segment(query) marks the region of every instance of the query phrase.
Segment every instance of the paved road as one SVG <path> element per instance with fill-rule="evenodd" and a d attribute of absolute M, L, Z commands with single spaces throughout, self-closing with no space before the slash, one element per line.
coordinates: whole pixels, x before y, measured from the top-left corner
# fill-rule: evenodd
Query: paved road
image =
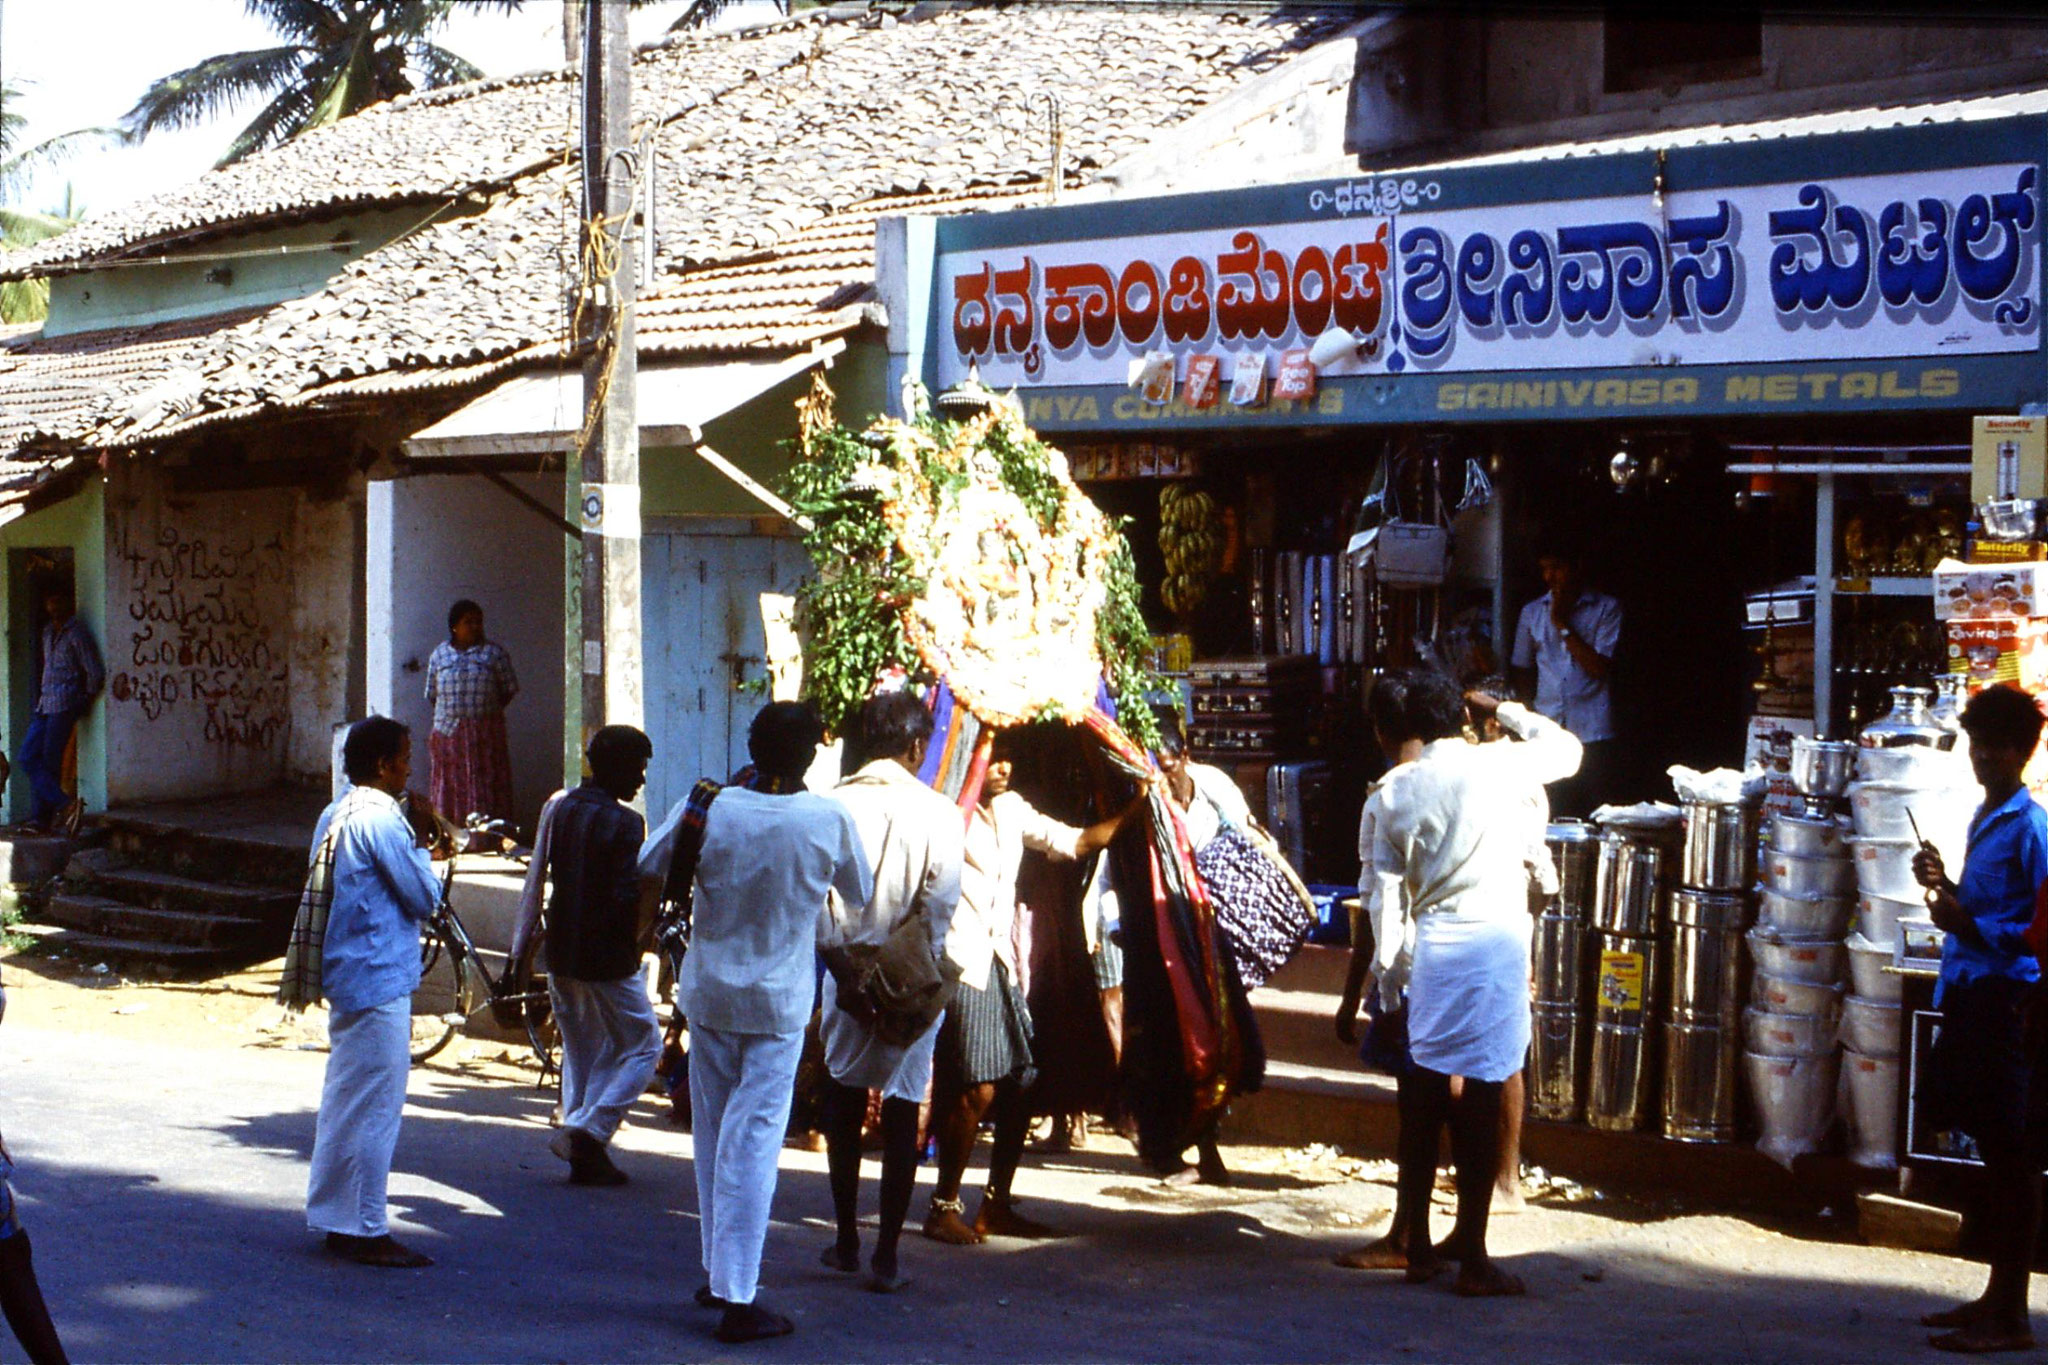
<path fill-rule="evenodd" d="M 1246 1150 L 1240 1187 L 1185 1195 L 1157 1192 L 1124 1157 L 1098 1153 L 1036 1161 L 1019 1182 L 1033 1213 L 1078 1234 L 1062 1243 L 947 1250 L 913 1237 L 905 1246 L 915 1288 L 896 1299 L 869 1295 L 815 1265 L 830 1212 L 821 1156 L 787 1151 L 763 1293 L 800 1323 L 796 1338 L 732 1351 L 710 1340 L 711 1316 L 688 1305 L 698 1270 L 689 1139 L 648 1114 L 621 1137 L 622 1161 L 636 1182 L 621 1190 L 572 1190 L 543 1148 L 548 1101 L 533 1088 L 439 1071 L 416 1074 L 392 1187 L 400 1230 L 440 1258 L 436 1269 L 405 1275 L 334 1264 L 319 1254 L 299 1215 L 323 1056 L 318 1053 L 116 1037 L 12 1021 L 0 1033 L 0 1119 L 22 1170 L 17 1183 L 59 1323 L 79 1360 L 953 1360 L 1239 1360 L 1500 1358 L 1825 1360 L 1932 1357 L 1909 1324 L 1921 1310 L 1974 1287 L 1977 1271 L 1956 1261 L 1829 1242 L 1825 1226 L 1782 1233 L 1723 1216 L 1665 1216 L 1611 1201 L 1542 1209 L 1497 1224 L 1496 1245 L 1531 1284 L 1530 1300 L 1476 1304 L 1328 1266 L 1326 1258 L 1377 1225 L 1392 1196 L 1379 1171 Z"/>

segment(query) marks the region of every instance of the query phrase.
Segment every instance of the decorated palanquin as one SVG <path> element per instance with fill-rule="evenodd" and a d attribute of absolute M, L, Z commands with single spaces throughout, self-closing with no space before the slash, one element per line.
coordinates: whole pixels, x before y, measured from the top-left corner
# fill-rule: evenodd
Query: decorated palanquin
<path fill-rule="evenodd" d="M 799 622 L 805 637 L 805 692 L 835 732 L 847 732 L 864 699 L 883 687 L 914 686 L 934 710 L 934 736 L 921 777 L 969 810 L 978 802 L 996 731 L 1059 722 L 1087 739 L 1090 805 L 1097 816 L 1122 808 L 1141 787 L 1153 786 L 1145 820 L 1131 824 L 1105 853 L 1118 906 L 1124 962 L 1123 1101 L 1139 1125 L 1143 1155 L 1165 1168 L 1234 1095 L 1257 1086 L 1264 1070 L 1257 1034 L 1176 810 L 1153 783 L 1150 638 L 1137 605 L 1137 585 L 1124 535 L 1072 481 L 1064 455 L 1034 436 L 1013 401 L 997 401 L 968 419 L 881 420 L 857 434 L 835 423 L 822 380 L 804 405 L 800 459 L 785 490 L 802 516 L 816 578 L 799 591 Z"/>

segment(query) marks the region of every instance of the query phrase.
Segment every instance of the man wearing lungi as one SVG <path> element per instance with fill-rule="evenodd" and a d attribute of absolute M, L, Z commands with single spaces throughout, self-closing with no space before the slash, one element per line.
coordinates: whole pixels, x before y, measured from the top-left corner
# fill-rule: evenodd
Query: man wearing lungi
<path fill-rule="evenodd" d="M 869 899 L 872 881 L 856 828 L 842 805 L 802 787 L 823 733 L 816 716 L 802 704 L 777 701 L 755 717 L 748 744 L 764 788 L 724 787 L 703 810 L 692 892 L 693 934 L 676 985 L 676 1007 L 690 1020 L 690 1086 L 701 1248 L 707 1283 L 696 1292 L 699 1305 L 722 1309 L 717 1339 L 735 1343 L 789 1334 L 795 1324 L 757 1301 L 759 1271 L 804 1034 L 815 996 L 815 946 L 828 890 L 856 904 Z M 670 866 L 668 876 L 687 877 L 689 870 Z"/>
<path fill-rule="evenodd" d="M 431 1266 L 431 1257 L 400 1244 L 388 1231 L 386 1193 L 410 1069 L 411 997 L 421 977 L 421 925 L 438 907 L 439 883 L 401 804 L 411 773 L 411 736 L 405 725 L 375 716 L 354 725 L 344 741 L 343 764 L 353 787 L 323 812 L 313 839 L 314 862 L 332 864 L 327 875 L 331 896 L 322 946 L 321 984 L 330 1009 L 330 1047 L 312 1154 L 307 1206 L 308 1227 L 326 1234 L 326 1250 L 346 1260 L 392 1269 Z"/>
<path fill-rule="evenodd" d="M 544 809 L 522 896 L 522 916 L 511 959 L 516 963 L 548 887 L 545 936 L 549 996 L 562 1041 L 560 1130 L 549 1141 L 550 1151 L 570 1164 L 570 1184 L 608 1187 L 628 1181 L 609 1156 L 610 1141 L 638 1096 L 646 1089 L 660 1055 L 661 1035 L 643 976 L 638 857 L 646 831 L 643 817 L 626 805 L 642 788 L 653 747 L 645 733 L 631 726 L 605 726 L 592 736 L 585 755 L 592 775 L 574 789 L 556 795 Z"/>
<path fill-rule="evenodd" d="M 1409 1062 L 1399 1079 L 1399 1182 L 1401 1207 L 1408 1212 L 1406 1275 L 1411 1284 L 1434 1279 L 1451 1259 L 1461 1262 L 1455 1290 L 1466 1297 L 1520 1294 L 1522 1283 L 1490 1262 L 1484 1241 L 1499 1150 L 1502 1083 L 1522 1069 L 1529 1042 L 1530 917 L 1528 913 L 1528 793 L 1575 772 L 1581 745 L 1564 727 L 1524 708 L 1476 692 L 1464 697 L 1442 674 L 1418 673 L 1409 678 L 1401 734 L 1378 733 L 1391 760 L 1412 740 L 1422 740 L 1420 755 L 1390 771 L 1368 801 L 1376 875 L 1369 891 L 1380 971 L 1394 971 L 1407 932 L 1400 901 L 1414 933 L 1408 993 Z M 1458 1177 L 1457 1230 L 1446 1254 L 1430 1242 L 1428 1212 L 1441 1130 L 1448 1120 Z M 1520 743 L 1473 744 L 1464 737 L 1467 704 L 1483 719 L 1493 715 Z M 1452 1077 L 1463 1077 L 1463 1092 L 1453 1103 Z"/>
<path fill-rule="evenodd" d="M 1143 803 L 1143 794 L 1120 814 L 1082 830 L 1042 814 L 1010 786 L 1014 770 L 1006 733 L 996 739 L 979 801 L 968 819 L 958 908 L 946 941 L 946 954 L 962 973 L 957 993 L 942 1025 L 937 1046 L 934 1126 L 937 1131 L 938 1173 L 924 1234 L 953 1246 L 979 1243 L 988 1235 L 1033 1238 L 1055 1236 L 1055 1230 L 1015 1212 L 1011 1188 L 1031 1122 L 1023 1095 L 1035 1073 L 1031 1014 L 1019 981 L 1015 941 L 1017 880 L 1027 848 L 1061 861 L 1084 859 L 1103 849 Z M 983 1117 L 993 1115 L 994 1126 L 989 1179 L 972 1225 L 966 1221 L 959 1193 Z"/>
<path fill-rule="evenodd" d="M 826 951 L 843 945 L 881 946 L 902 921 L 920 912 L 926 917 L 934 955 L 943 953 L 961 890 L 964 816 L 956 806 L 917 777 L 933 730 L 932 716 L 917 696 L 900 690 L 874 697 L 862 709 L 862 729 L 872 760 L 834 789 L 832 796 L 851 814 L 875 882 L 868 898 L 832 897 L 818 945 Z M 838 1003 L 841 983 L 828 971 L 823 987 L 821 1035 L 829 1078 L 826 1105 L 829 1170 L 838 1234 L 821 1258 L 828 1267 L 849 1275 L 860 1271 L 857 1213 L 862 1131 L 870 1088 L 882 1091 L 882 1167 L 879 1226 L 866 1287 L 885 1294 L 905 1285 L 898 1272 L 898 1239 L 909 1207 L 918 1155 L 919 1110 L 930 1086 L 939 1020 L 907 1048 L 882 1040 L 870 1024 Z"/>

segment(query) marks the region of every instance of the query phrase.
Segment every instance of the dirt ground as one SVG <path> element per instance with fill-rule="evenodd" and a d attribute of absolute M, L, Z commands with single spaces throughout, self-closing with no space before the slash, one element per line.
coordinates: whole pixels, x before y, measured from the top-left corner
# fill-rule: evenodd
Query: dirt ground
<path fill-rule="evenodd" d="M 1328 1146 L 1226 1148 L 1235 1184 L 1181 1192 L 1160 1188 L 1115 1138 L 1070 1155 L 1030 1154 L 1018 1184 L 1031 1213 L 1074 1234 L 1063 1241 L 946 1249 L 911 1235 L 903 1253 L 916 1288 L 896 1299 L 865 1295 L 815 1264 L 831 1226 L 822 1155 L 788 1148 L 764 1266 L 763 1295 L 799 1321 L 798 1337 L 729 1353 L 686 1299 L 699 1280 L 691 1142 L 647 1103 L 616 1143 L 634 1183 L 622 1191 L 575 1191 L 545 1149 L 549 1099 L 511 1044 L 462 1041 L 415 1075 L 391 1189 L 395 1225 L 440 1262 L 419 1276 L 380 1275 L 322 1259 L 299 1214 L 324 1051 L 324 1020 L 287 1018 L 269 999 L 275 965 L 200 985 L 143 980 L 32 956 L 4 961 L 9 1007 L 0 1035 L 0 1120 L 21 1169 L 16 1184 L 58 1318 L 77 1359 L 665 1360 L 713 1357 L 860 1360 L 1238 1360 L 1563 1358 L 1629 1360 L 1855 1360 L 1926 1355 L 1917 1314 L 1976 1291 L 1982 1270 L 1961 1260 L 1858 1246 L 1849 1217 L 1778 1224 L 1539 1180 L 1528 1213 L 1495 1221 L 1495 1253 L 1530 1285 L 1527 1300 L 1478 1303 L 1331 1266 L 1328 1257 L 1379 1232 L 1392 1202 L 1393 1163 Z"/>

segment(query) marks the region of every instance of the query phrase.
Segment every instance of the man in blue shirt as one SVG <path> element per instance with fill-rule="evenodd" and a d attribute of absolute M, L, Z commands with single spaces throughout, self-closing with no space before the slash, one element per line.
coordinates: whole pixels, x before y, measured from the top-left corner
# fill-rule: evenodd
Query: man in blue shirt
<path fill-rule="evenodd" d="M 61 785 L 64 756 L 74 729 L 104 685 L 104 670 L 97 647 L 83 622 L 76 615 L 73 588 L 62 584 L 50 587 L 43 596 L 46 621 L 41 637 L 42 665 L 36 704 L 17 754 L 17 761 L 32 789 L 31 825 L 41 830 L 75 833 L 83 810 L 82 802 L 68 796 Z"/>
<path fill-rule="evenodd" d="M 2048 878 L 2048 816 L 2023 783 L 2023 773 L 2039 741 L 2045 719 L 2035 698 L 2015 687 L 1999 684 L 1977 694 L 1961 713 L 1974 772 L 1986 796 L 1971 824 L 1962 877 L 1950 882 L 1932 845 L 1924 845 L 1914 864 L 1935 922 L 1946 934 L 1935 1000 L 1943 1015 L 1926 1078 L 1928 1118 L 1936 1127 L 1960 1130 L 1976 1141 L 1984 1166 L 1982 1219 L 1991 1275 L 1979 1299 L 1923 1318 L 1923 1325 L 1951 1329 L 1930 1339 L 1935 1347 L 1967 1354 L 2032 1348 L 2027 1308 L 2029 1277 L 2040 1217 L 2044 1127 L 2039 1112 L 2048 1093 L 2048 1074 L 2036 1079 L 2036 1046 L 2027 1026 L 2038 989 L 2040 966 L 2025 938 L 2041 886 Z"/>
<path fill-rule="evenodd" d="M 398 1243 L 387 1230 L 386 1190 L 410 1071 L 411 997 L 421 976 L 421 924 L 439 905 L 439 883 L 401 805 L 411 775 L 409 730 L 394 720 L 373 716 L 354 725 L 343 744 L 344 767 L 354 787 L 323 812 L 314 837 L 314 860 L 331 857 L 331 901 L 322 948 L 322 989 L 330 1008 L 330 1049 L 311 1160 L 307 1210 L 309 1228 L 326 1234 L 326 1248 L 340 1258 L 379 1267 L 414 1268 L 432 1264 L 431 1259 Z"/>

